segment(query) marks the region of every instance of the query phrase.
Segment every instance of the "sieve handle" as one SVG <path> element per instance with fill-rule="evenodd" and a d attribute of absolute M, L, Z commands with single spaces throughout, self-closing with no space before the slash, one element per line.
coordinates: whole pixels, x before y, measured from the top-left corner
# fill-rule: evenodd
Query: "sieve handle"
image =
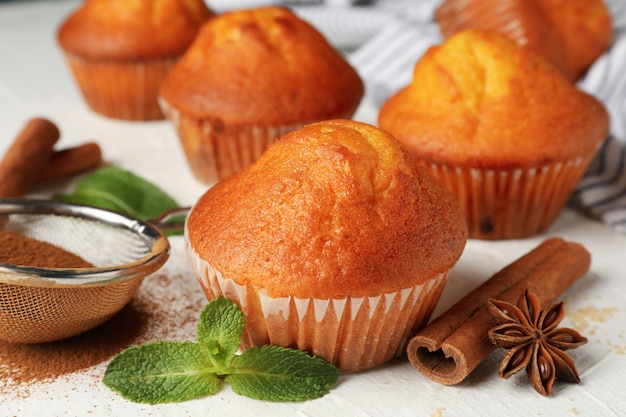
<path fill-rule="evenodd" d="M 180 207 L 166 211 L 157 217 L 149 221 L 149 223 L 163 231 L 170 230 L 175 230 L 184 228 L 185 220 L 170 220 L 176 217 L 182 216 L 186 216 L 190 211 L 191 207 Z"/>

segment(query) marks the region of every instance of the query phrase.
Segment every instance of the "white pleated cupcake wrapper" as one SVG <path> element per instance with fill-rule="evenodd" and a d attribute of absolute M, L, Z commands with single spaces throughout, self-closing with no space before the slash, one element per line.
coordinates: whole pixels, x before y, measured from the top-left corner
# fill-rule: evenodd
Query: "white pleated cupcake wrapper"
<path fill-rule="evenodd" d="M 236 301 L 246 316 L 246 331 L 242 348 L 267 344 L 272 344 L 301 349 L 332 362 L 344 372 L 352 372 L 374 367 L 402 354 L 411 335 L 429 320 L 445 284 L 449 271 L 441 274 L 423 284 L 376 296 L 362 297 L 349 297 L 327 300 L 312 298 L 282 297 L 270 297 L 265 290 L 240 285 L 225 277 L 188 247 L 192 266 L 209 300 L 221 295 Z"/>
<path fill-rule="evenodd" d="M 433 163 L 424 165 L 450 189 L 460 203 L 465 213 L 471 237 L 486 238 L 516 238 L 535 235 L 549 227 L 559 214 L 591 161 L 592 156 L 525 169 L 497 170 L 466 169 Z"/>
<path fill-rule="evenodd" d="M 163 115 L 158 104 L 158 89 L 163 79 L 175 63 L 178 58 L 157 59 L 144 62 L 139 61 L 123 62 L 93 62 L 71 54 L 66 54 L 66 60 L 71 69 L 77 83 L 85 100 L 91 109 L 105 116 L 129 120 L 149 120 L 162 119 Z"/>

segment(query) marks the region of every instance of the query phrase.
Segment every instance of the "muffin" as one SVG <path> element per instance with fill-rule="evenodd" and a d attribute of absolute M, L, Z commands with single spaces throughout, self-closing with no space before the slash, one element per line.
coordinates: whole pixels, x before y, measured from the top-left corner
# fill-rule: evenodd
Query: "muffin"
<path fill-rule="evenodd" d="M 317 30 L 285 8 L 271 6 L 223 13 L 207 22 L 190 48 L 165 79 L 161 91 L 161 101 L 164 112 L 176 128 L 193 175 L 202 183 L 209 184 L 219 181 L 254 161 L 279 137 L 308 123 L 337 118 L 351 118 L 360 103 L 364 88 L 360 76 Z"/>
<path fill-rule="evenodd" d="M 202 23 L 212 16 L 212 11 L 208 9 L 203 0 L 86 0 L 62 22 L 57 35 L 58 41 L 77 84 L 87 104 L 93 111 L 110 118 L 130 120 L 152 120 L 164 118 L 158 103 L 159 87 L 165 75 L 191 43 Z"/>
<path fill-rule="evenodd" d="M 437 177 L 453 192 L 465 212 L 471 238 L 487 239 L 521 238 L 538 234 L 550 226 L 562 209 L 608 131 L 609 120 L 607 111 L 597 99 L 579 90 L 558 70 L 539 55 L 497 33 L 469 30 L 461 32 L 427 51 L 415 66 L 412 82 L 389 98 L 379 110 L 378 124 L 397 138 Z"/>
<path fill-rule="evenodd" d="M 435 18 L 445 39 L 465 29 L 478 29 L 500 33 L 540 54 L 563 72 L 570 81 L 578 80 L 598 57 L 608 48 L 612 35 L 612 27 L 610 15 L 602 0 L 499 0 L 496 8 L 491 0 L 446 0 L 436 9 Z"/>
<path fill-rule="evenodd" d="M 223 295 L 237 302 L 245 316 L 245 332 L 242 348 L 270 344 L 300 349 L 330 361 L 344 372 L 354 372 L 377 366 L 402 353 L 410 336 L 427 321 L 444 287 L 448 275 L 462 253 L 467 237 L 467 229 L 459 206 L 450 193 L 412 158 L 395 138 L 371 125 L 347 120 L 331 120 L 308 125 L 279 139 L 255 162 L 209 189 L 195 204 L 186 221 L 185 240 L 190 262 L 208 299 Z"/>

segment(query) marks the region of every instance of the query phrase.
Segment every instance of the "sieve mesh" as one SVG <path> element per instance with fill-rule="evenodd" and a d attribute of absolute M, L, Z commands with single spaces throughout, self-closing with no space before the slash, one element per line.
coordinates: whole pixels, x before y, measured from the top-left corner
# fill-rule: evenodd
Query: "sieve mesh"
<path fill-rule="evenodd" d="M 73 215 L 54 213 L 49 214 L 41 213 L 18 213 L 0 216 L 0 229 L 24 235 L 38 240 L 44 241 L 74 253 L 97 267 L 101 267 L 124 264 L 142 258 L 150 253 L 152 243 L 133 230 L 114 226 L 95 219 L 78 217 Z"/>
<path fill-rule="evenodd" d="M 53 288 L 35 287 L 0 283 L 0 338 L 15 343 L 37 343 L 54 341 L 77 335 L 104 323 L 128 303 L 141 283 L 139 278 L 105 286 L 91 287 Z"/>
<path fill-rule="evenodd" d="M 37 343 L 58 340 L 79 334 L 105 322 L 128 303 L 145 277 L 160 267 L 169 255 L 169 242 L 158 229 L 136 219 L 103 210 L 60 203 L 23 201 L 0 205 L 0 230 L 8 231 L 46 242 L 74 253 L 92 264 L 94 268 L 77 269 L 45 268 L 0 264 L 0 339 L 21 343 Z"/>

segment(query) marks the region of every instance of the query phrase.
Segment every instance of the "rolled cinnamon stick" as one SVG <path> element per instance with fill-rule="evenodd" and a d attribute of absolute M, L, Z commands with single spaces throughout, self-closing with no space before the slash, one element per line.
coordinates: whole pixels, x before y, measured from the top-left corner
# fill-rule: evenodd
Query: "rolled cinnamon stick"
<path fill-rule="evenodd" d="M 28 121 L 23 129 L 8 150 L 0 163 L 0 197 L 18 197 L 23 196 L 36 180 L 48 162 L 53 152 L 53 148 L 60 135 L 59 129 L 49 120 L 41 118 L 35 118 Z"/>
<path fill-rule="evenodd" d="M 53 152 L 46 166 L 42 169 L 40 174 L 36 181 L 36 184 L 43 183 L 56 180 L 61 178 L 79 174 L 90 170 L 96 168 L 102 164 L 102 155 L 101 150 L 98 144 L 94 142 L 88 142 L 83 144 Z"/>
<path fill-rule="evenodd" d="M 487 301 L 492 298 L 515 304 L 525 289 L 535 292 L 543 306 L 552 302 L 566 289 L 589 270 L 591 259 L 589 252 L 580 244 L 557 238 L 549 238 L 533 250 L 503 269 L 470 293 L 416 334 L 407 345 L 407 354 L 410 362 L 418 371 L 433 380 L 445 385 L 454 385 L 464 380 L 496 347 L 488 339 L 488 331 L 493 325 L 493 320 L 487 308 Z"/>

